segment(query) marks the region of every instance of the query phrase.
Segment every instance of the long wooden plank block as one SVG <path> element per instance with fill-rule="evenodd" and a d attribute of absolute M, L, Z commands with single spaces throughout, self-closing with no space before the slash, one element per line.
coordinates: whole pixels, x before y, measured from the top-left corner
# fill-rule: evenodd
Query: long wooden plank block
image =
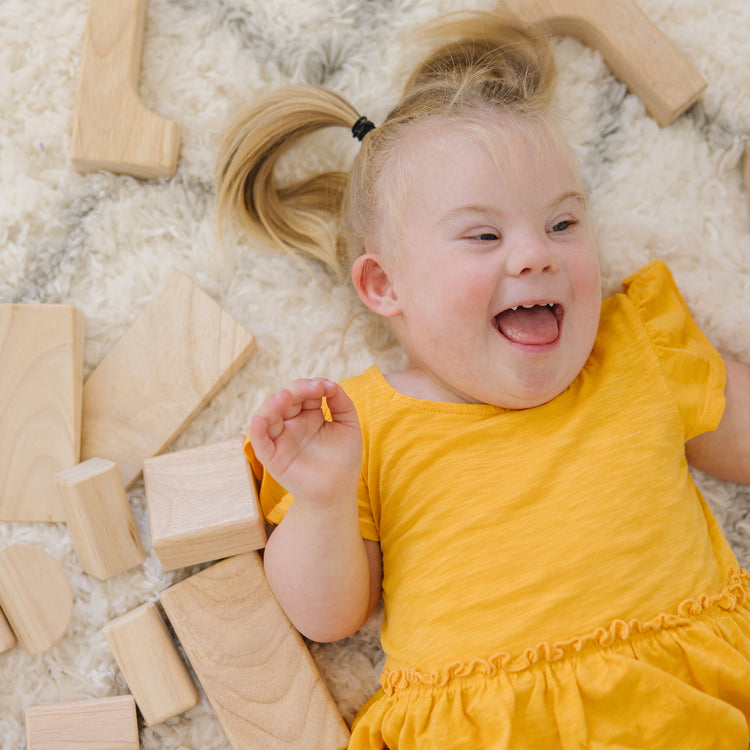
<path fill-rule="evenodd" d="M 247 361 L 255 349 L 254 337 L 181 272 L 175 272 L 162 290 L 86 380 L 83 390 L 82 460 L 97 457 L 117 462 L 124 485 L 128 488 L 141 473 L 144 459 L 161 452 Z"/>
<path fill-rule="evenodd" d="M 336 750 L 347 746 L 349 733 L 304 641 L 285 616 L 268 585 L 260 556 L 257 552 L 249 552 L 222 561 L 161 592 L 161 603 L 233 747 L 237 750 L 260 748 L 267 750 Z"/>
<path fill-rule="evenodd" d="M 0 309 L 0 521 L 63 521 L 64 517 L 54 479 L 56 473 L 79 462 L 85 319 L 81 312 L 69 305 L 1 304 Z"/>

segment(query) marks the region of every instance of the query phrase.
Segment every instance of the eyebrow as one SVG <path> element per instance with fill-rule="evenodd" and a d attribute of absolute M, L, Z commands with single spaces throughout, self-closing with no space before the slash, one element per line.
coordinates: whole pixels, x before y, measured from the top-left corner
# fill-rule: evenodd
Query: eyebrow
<path fill-rule="evenodd" d="M 491 207 L 480 204 L 467 204 L 451 209 L 436 221 L 438 225 L 442 224 L 464 213 L 476 213 L 493 214 L 502 213 Z M 577 191 L 567 191 L 552 201 L 546 206 L 546 210 L 550 210 L 570 199 L 578 200 L 585 209 L 587 203 L 584 193 Z"/>
<path fill-rule="evenodd" d="M 564 202 L 569 199 L 574 199 L 578 201 L 585 207 L 587 202 L 584 193 L 577 191 L 568 191 L 560 196 L 560 197 L 549 204 L 548 208 L 552 208 Z"/>

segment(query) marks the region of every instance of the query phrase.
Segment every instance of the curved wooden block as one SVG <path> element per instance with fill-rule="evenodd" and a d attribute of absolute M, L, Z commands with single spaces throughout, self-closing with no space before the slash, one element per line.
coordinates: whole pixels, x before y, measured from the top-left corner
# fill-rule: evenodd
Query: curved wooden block
<path fill-rule="evenodd" d="M 16 637 L 2 612 L 0 610 L 0 653 L 4 652 L 16 645 L 17 641 Z"/>
<path fill-rule="evenodd" d="M 43 550 L 29 545 L 12 545 L 0 550 L 0 604 L 22 646 L 28 654 L 36 654 L 48 649 L 61 638 L 67 629 L 72 612 L 73 598 L 71 587 L 66 575 L 58 562 Z"/>
<path fill-rule="evenodd" d="M 103 169 L 147 179 L 173 175 L 176 169 L 180 140 L 178 124 L 155 115 L 140 102 L 137 92 L 147 0 L 90 0 L 86 29 L 70 154 L 73 165 L 80 173 Z"/>
<path fill-rule="evenodd" d="M 542 25 L 548 33 L 572 36 L 600 52 L 614 74 L 625 83 L 629 90 L 641 98 L 651 116 L 662 126 L 668 125 L 697 100 L 707 84 L 703 78 L 633 0 L 515 0 L 512 8 L 519 20 L 532 25 Z"/>

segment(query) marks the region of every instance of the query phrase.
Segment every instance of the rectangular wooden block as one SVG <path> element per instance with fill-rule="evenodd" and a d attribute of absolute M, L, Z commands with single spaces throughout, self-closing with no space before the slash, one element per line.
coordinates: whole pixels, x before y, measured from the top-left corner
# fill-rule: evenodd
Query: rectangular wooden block
<path fill-rule="evenodd" d="M 27 742 L 27 750 L 138 750 L 140 745 L 135 704 L 132 696 L 126 695 L 53 704 L 30 706 L 25 710 Z"/>
<path fill-rule="evenodd" d="M 144 562 L 145 557 L 127 495 L 117 466 L 114 462 L 97 458 L 92 458 L 57 474 L 56 479 L 64 514 L 80 565 L 82 570 L 104 581 Z"/>
<path fill-rule="evenodd" d="M 107 624 L 103 630 L 106 639 L 144 718 L 145 723 L 149 726 L 160 723 L 189 709 L 197 703 L 199 695 L 186 667 L 180 656 L 156 605 L 150 602 Z"/>
<path fill-rule="evenodd" d="M 153 547 L 163 567 L 168 570 L 220 559 L 244 552 L 262 548 L 266 541 L 265 523 L 260 510 L 255 484 L 243 451 L 243 439 L 239 437 L 227 441 L 153 457 L 144 461 L 144 477 Z"/>
<path fill-rule="evenodd" d="M 258 552 L 250 552 L 221 561 L 161 592 L 161 602 L 233 747 L 237 750 L 249 748 L 316 750 L 336 750 L 347 746 L 349 732 L 303 640 L 282 611 L 267 582 Z"/>
<path fill-rule="evenodd" d="M 74 306 L 62 305 L 1 304 L 0 309 L 0 521 L 62 521 L 63 517 L 54 480 L 55 473 L 79 462 L 85 318 Z"/>
<path fill-rule="evenodd" d="M 81 458 L 101 457 L 117 462 L 125 486 L 129 487 L 141 472 L 144 459 L 157 454 L 169 444 L 252 355 L 255 345 L 254 338 L 185 275 L 175 271 L 162 291 L 149 305 L 84 383 Z"/>

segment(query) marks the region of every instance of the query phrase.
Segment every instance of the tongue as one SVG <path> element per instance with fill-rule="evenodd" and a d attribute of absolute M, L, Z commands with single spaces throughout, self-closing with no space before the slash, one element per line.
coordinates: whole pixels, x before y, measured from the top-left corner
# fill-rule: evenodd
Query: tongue
<path fill-rule="evenodd" d="M 499 330 L 505 337 L 517 343 L 528 345 L 542 345 L 552 343 L 557 339 L 559 331 L 557 319 L 551 309 L 545 306 L 536 306 L 532 308 L 525 308 L 519 307 L 515 310 L 509 309 L 498 315 L 496 321 Z"/>

